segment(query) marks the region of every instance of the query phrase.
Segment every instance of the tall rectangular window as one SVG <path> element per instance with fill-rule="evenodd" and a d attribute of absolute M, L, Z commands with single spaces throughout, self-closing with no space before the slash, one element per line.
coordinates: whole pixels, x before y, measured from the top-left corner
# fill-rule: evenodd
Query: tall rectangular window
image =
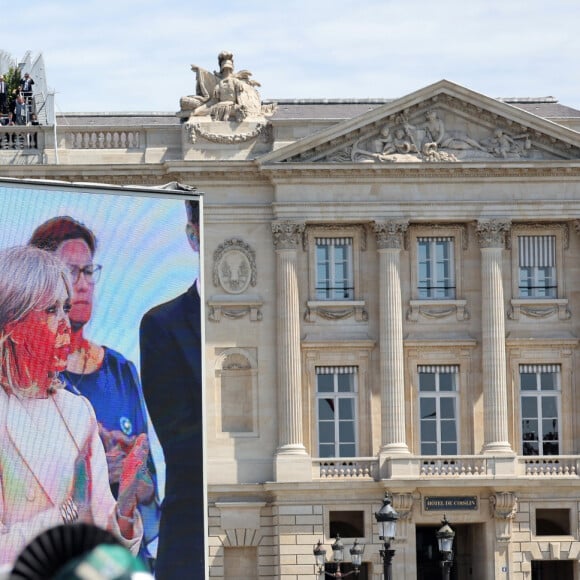
<path fill-rule="evenodd" d="M 350 300 L 354 299 L 352 238 L 342 237 L 340 238 L 316 238 L 316 300 Z"/>
<path fill-rule="evenodd" d="M 443 366 L 439 365 L 431 366 L 422 366 L 418 366 L 419 388 L 420 437 L 422 455 L 456 455 L 458 451 L 458 382 L 459 366 L 455 365 Z"/>
<path fill-rule="evenodd" d="M 456 295 L 456 289 L 454 275 L 454 257 L 453 253 L 454 241 L 453 237 L 417 237 L 418 247 L 418 293 L 419 299 L 454 299 Z"/>
<path fill-rule="evenodd" d="M 518 236 L 519 298 L 557 298 L 556 257 L 556 235 L 531 235 L 529 236 Z"/>
<path fill-rule="evenodd" d="M 522 430 L 522 455 L 558 455 L 560 451 L 560 440 L 561 376 L 560 365 L 520 365 L 521 426 Z"/>
<path fill-rule="evenodd" d="M 331 367 L 316 367 L 316 394 L 318 437 L 318 451 L 319 457 L 357 457 L 357 366 L 333 366 Z"/>

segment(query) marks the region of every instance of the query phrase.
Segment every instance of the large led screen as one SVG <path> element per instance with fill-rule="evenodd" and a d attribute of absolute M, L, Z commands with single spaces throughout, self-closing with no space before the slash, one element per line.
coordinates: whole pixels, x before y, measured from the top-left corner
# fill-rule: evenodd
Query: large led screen
<path fill-rule="evenodd" d="M 204 578 L 204 477 L 202 411 L 202 331 L 200 269 L 200 196 L 190 188 L 144 189 L 8 180 L 0 179 L 0 566 L 8 571 L 31 541 L 41 533 L 60 525 L 88 523 L 108 530 L 159 579 Z"/>

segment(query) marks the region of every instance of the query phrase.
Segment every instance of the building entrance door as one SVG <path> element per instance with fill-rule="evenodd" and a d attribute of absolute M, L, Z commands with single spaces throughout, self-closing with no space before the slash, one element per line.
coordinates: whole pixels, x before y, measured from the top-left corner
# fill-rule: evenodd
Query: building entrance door
<path fill-rule="evenodd" d="M 474 547 L 478 541 L 481 547 L 483 528 L 483 524 L 462 524 L 456 525 L 450 523 L 455 532 L 453 565 L 451 571 L 451 580 L 482 580 L 485 573 L 483 567 L 475 561 L 477 552 Z M 441 526 L 418 526 L 416 528 L 416 546 L 417 580 L 432 580 L 441 577 L 440 557 L 436 533 Z"/>
<path fill-rule="evenodd" d="M 545 561 L 535 560 L 537 561 L 532 561 L 532 576 L 531 580 L 552 580 L 557 578 L 559 580 L 574 580 L 574 560 Z"/>

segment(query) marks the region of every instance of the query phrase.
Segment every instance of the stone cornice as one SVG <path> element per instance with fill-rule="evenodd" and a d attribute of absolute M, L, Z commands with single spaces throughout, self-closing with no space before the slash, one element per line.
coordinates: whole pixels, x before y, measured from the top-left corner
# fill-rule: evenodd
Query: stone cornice
<path fill-rule="evenodd" d="M 377 179 L 405 179 L 414 180 L 424 177 L 433 180 L 468 179 L 515 179 L 520 180 L 564 178 L 576 181 L 580 176 L 580 163 L 575 161 L 562 163 L 544 162 L 521 164 L 513 163 L 509 166 L 498 163 L 496 167 L 489 164 L 478 165 L 465 163 L 413 164 L 392 164 L 388 165 L 370 164 L 308 164 L 304 163 L 268 165 L 260 167 L 261 172 L 268 175 L 273 182 L 309 177 L 316 177 L 341 181 L 350 179 L 375 181 Z"/>
<path fill-rule="evenodd" d="M 469 337 L 464 337 L 460 338 L 456 337 L 448 338 L 432 338 L 425 337 L 427 338 L 410 338 L 404 339 L 404 347 L 407 349 L 425 349 L 431 351 L 438 348 L 448 350 L 454 349 L 457 350 L 456 356 L 461 356 L 460 352 L 464 349 L 474 349 L 478 344 L 477 339 Z M 470 353 L 464 356 L 471 356 Z"/>
<path fill-rule="evenodd" d="M 3 178 L 55 179 L 63 181 L 81 183 L 85 182 L 111 184 L 162 185 L 170 181 L 197 184 L 202 181 L 231 184 L 232 182 L 265 185 L 270 183 L 269 177 L 261 174 L 253 162 L 240 162 L 234 163 L 222 162 L 204 163 L 180 161 L 176 162 L 132 164 L 76 164 L 9 166 L 1 166 Z"/>
<path fill-rule="evenodd" d="M 126 182 L 125 177 L 139 176 L 142 184 L 165 183 L 173 179 L 183 182 L 212 180 L 225 183 L 238 182 L 281 183 L 314 178 L 342 182 L 346 179 L 361 182 L 374 182 L 378 180 L 414 180 L 425 178 L 433 181 L 488 179 L 537 181 L 559 179 L 566 181 L 577 181 L 580 177 L 580 161 L 496 164 L 452 163 L 426 164 L 311 164 L 307 163 L 260 165 L 255 162 L 229 162 L 225 161 L 205 162 L 170 161 L 166 163 L 25 165 L 27 166 L 11 165 L 1 166 L 4 177 L 48 179 L 59 179 L 69 182 L 82 182 L 87 181 L 109 183 L 116 179 L 115 183 Z"/>

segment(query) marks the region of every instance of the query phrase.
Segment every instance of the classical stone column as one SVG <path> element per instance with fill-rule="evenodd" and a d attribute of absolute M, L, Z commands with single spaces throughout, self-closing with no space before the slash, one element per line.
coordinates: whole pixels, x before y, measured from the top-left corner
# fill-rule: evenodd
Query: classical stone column
<path fill-rule="evenodd" d="M 403 319 L 400 274 L 400 254 L 403 243 L 403 236 L 408 226 L 408 222 L 390 221 L 385 223 L 376 223 L 374 227 L 379 255 L 380 329 L 379 336 L 380 348 L 382 440 L 381 455 L 410 454 L 406 441 L 405 422 L 405 394 L 403 336 L 402 323 Z"/>
<path fill-rule="evenodd" d="M 505 246 L 505 237 L 511 226 L 510 222 L 495 220 L 482 220 L 477 223 L 477 232 L 481 249 L 482 309 L 482 351 L 483 367 L 482 371 L 484 403 L 484 453 L 493 454 L 506 453 L 513 454 L 508 438 L 508 425 L 505 328 L 504 299 L 502 273 L 502 253 Z"/>
<path fill-rule="evenodd" d="M 272 224 L 274 244 L 277 257 L 277 372 L 278 394 L 278 447 L 276 452 L 275 471 L 276 481 L 303 481 L 312 477 L 311 461 L 302 442 L 303 422 L 303 413 L 301 395 L 300 328 L 298 279 L 297 274 L 297 252 L 301 244 L 304 224 L 285 221 Z"/>

